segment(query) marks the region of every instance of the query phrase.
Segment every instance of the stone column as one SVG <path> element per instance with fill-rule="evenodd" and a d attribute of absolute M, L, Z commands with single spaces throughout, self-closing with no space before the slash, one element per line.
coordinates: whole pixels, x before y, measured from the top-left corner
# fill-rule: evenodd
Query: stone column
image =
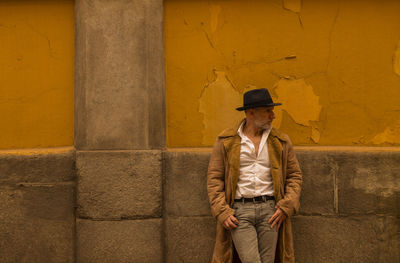
<path fill-rule="evenodd" d="M 136 1 L 118 0 L 113 1 L 89 0 L 76 1 L 75 122 L 75 142 L 78 180 L 77 195 L 77 262 L 161 262 L 163 257 L 162 240 L 162 151 L 165 145 L 164 66 L 163 53 L 163 2 L 159 0 Z"/>

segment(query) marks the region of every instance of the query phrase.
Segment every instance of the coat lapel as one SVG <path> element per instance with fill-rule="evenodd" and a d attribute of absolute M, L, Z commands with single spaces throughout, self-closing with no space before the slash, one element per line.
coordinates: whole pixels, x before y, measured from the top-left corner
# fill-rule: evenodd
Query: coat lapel
<path fill-rule="evenodd" d="M 232 206 L 233 204 L 234 197 L 236 190 L 239 176 L 240 168 L 240 159 L 241 139 L 237 132 L 240 125 L 244 120 L 243 118 L 233 129 L 228 129 L 221 133 L 219 137 L 223 138 L 223 142 L 227 155 L 229 166 L 229 171 L 231 178 L 232 191 L 231 192 L 230 200 L 228 200 Z"/>
<path fill-rule="evenodd" d="M 278 201 L 282 198 L 281 186 L 282 178 L 282 169 L 281 165 L 282 161 L 282 149 L 283 151 L 282 145 L 279 140 L 275 135 L 274 129 L 272 129 L 270 134 L 267 140 L 269 159 L 270 159 L 271 175 L 273 179 L 274 189 L 274 196 L 277 202 Z"/>
<path fill-rule="evenodd" d="M 231 195 L 230 203 L 233 205 L 234 196 L 236 191 L 240 168 L 240 152 L 241 140 L 239 135 L 235 135 L 235 136 L 227 138 L 224 141 L 224 146 L 227 151 L 228 160 L 230 169 L 232 190 Z"/>

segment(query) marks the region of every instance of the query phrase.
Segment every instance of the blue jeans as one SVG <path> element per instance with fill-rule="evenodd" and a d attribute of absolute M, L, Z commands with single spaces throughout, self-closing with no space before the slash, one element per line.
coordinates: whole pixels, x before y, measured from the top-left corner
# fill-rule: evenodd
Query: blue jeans
<path fill-rule="evenodd" d="M 270 224 L 267 223 L 270 218 L 276 210 L 275 207 L 275 200 L 266 200 L 268 201 L 252 203 L 254 202 L 235 202 L 233 206 L 235 210 L 235 216 L 239 222 L 238 227 L 232 230 L 231 233 L 234 244 L 242 263 L 274 263 L 276 245 L 277 243 L 278 233 L 275 225 L 273 230 L 270 228 Z"/>

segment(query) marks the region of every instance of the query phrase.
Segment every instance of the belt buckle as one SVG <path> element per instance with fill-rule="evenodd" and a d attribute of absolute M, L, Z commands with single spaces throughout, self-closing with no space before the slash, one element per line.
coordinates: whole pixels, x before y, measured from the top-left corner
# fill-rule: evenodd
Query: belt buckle
<path fill-rule="evenodd" d="M 266 198 L 263 194 L 262 198 L 263 202 L 266 202 Z"/>

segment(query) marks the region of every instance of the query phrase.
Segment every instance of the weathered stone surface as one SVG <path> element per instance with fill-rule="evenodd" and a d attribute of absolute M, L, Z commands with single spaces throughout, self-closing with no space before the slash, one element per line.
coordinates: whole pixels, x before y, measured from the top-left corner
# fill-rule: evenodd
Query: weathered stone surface
<path fill-rule="evenodd" d="M 397 153 L 374 152 L 370 153 L 355 151 L 302 149 L 296 151 L 303 173 L 304 179 L 300 215 L 293 218 L 294 223 L 296 262 L 400 262 L 400 222 L 398 214 L 393 215 L 399 204 L 397 191 L 398 183 Z M 215 222 L 207 228 L 206 217 L 199 217 L 194 215 L 209 215 L 209 210 L 206 191 L 206 175 L 210 149 L 198 150 L 180 150 L 170 150 L 164 153 L 165 169 L 165 205 L 166 217 L 165 221 L 166 233 L 167 262 L 209 262 L 214 242 Z M 378 190 L 371 193 L 375 198 L 371 204 L 368 198 L 359 198 L 356 187 L 363 187 L 364 191 Z M 210 248 L 202 247 L 206 242 L 194 243 L 190 236 L 196 240 L 210 239 Z M 360 176 L 366 176 L 373 185 L 360 181 Z M 350 213 L 348 217 L 338 217 L 337 210 L 341 214 Z M 344 197 L 353 199 L 346 203 Z M 386 195 L 390 199 L 378 199 Z M 374 162 L 376 169 L 369 164 Z M 200 255 L 202 250 L 209 252 Z M 374 212 L 382 215 L 368 214 Z"/>
<path fill-rule="evenodd" d="M 17 187 L 0 187 L 0 248 L 1 262 L 8 262 L 12 263 L 17 262 L 74 262 L 74 185 L 71 183 L 64 183 L 59 185 L 49 184 L 35 184 Z"/>
<path fill-rule="evenodd" d="M 78 204 L 78 216 L 86 218 L 110 219 L 148 217 L 161 217 L 162 192 L 161 151 L 154 150 L 150 151 L 77 151 L 78 190 L 77 196 Z"/>
<path fill-rule="evenodd" d="M 168 151 L 164 152 L 165 170 L 165 210 L 167 215 L 182 216 L 188 216 L 211 215 L 210 210 L 206 186 L 207 172 L 210 151 Z"/>
<path fill-rule="evenodd" d="M 151 262 L 157 263 L 162 262 L 162 256 L 163 250 L 161 240 L 161 219 L 128 220 L 114 221 L 98 221 L 77 219 L 77 262 L 94 263 L 98 263 L 121 262 L 119 263 L 142 262 L 144 263 Z"/>
<path fill-rule="evenodd" d="M 165 206 L 167 214 L 178 216 L 210 215 L 206 185 L 206 177 L 210 153 L 211 149 L 194 151 L 172 150 L 165 152 L 165 174 L 166 178 L 165 193 Z M 336 161 L 329 154 L 329 152 L 303 151 L 298 151 L 297 154 L 303 173 L 304 179 L 300 213 L 313 214 L 334 214 L 334 177 L 338 170 Z"/>
<path fill-rule="evenodd" d="M 400 157 L 400 152 L 345 152 L 334 156 L 338 165 L 338 195 L 339 213 L 350 214 L 380 213 L 400 216 Z"/>
<path fill-rule="evenodd" d="M 336 217 L 308 216 L 298 216 L 293 219 L 294 223 L 294 239 L 296 262 L 367 262 L 400 262 L 400 258 L 399 221 L 394 217 L 382 217 L 372 215 L 368 216 Z"/>
<path fill-rule="evenodd" d="M 215 237 L 216 221 L 211 217 L 166 217 L 165 228 L 166 258 L 166 262 L 174 263 L 177 262 L 186 262 L 197 263 L 211 262 L 212 254 L 215 242 Z"/>
<path fill-rule="evenodd" d="M 329 152 L 313 151 L 296 151 L 296 155 L 300 164 L 303 175 L 303 180 L 300 213 L 305 214 L 332 214 L 335 212 L 334 203 L 334 179 L 337 173 L 338 164 L 329 156 Z"/>
<path fill-rule="evenodd" d="M 380 151 L 370 152 L 351 151 L 311 150 L 302 148 L 296 152 L 303 174 L 303 187 L 302 191 L 300 213 L 306 215 L 314 214 L 331 215 L 337 212 L 344 214 L 361 214 L 378 213 L 399 215 L 400 191 L 400 152 L 384 152 Z M 209 215 L 209 209 L 207 201 L 206 182 L 206 176 L 210 150 L 171 150 L 165 153 L 166 184 L 165 188 L 166 212 L 171 215 L 181 216 L 188 215 Z"/>
<path fill-rule="evenodd" d="M 78 150 L 89 149 L 147 149 L 162 148 L 165 143 L 165 122 L 163 38 L 163 0 L 135 1 L 94 1 L 84 0 L 76 2 L 76 41 L 75 76 L 75 145 Z"/>
<path fill-rule="evenodd" d="M 14 185 L 18 183 L 29 182 L 57 182 L 74 180 L 75 176 L 75 150 L 71 147 L 61 147 L 54 150 L 27 150 L 19 151 L 15 150 L 5 151 L 0 151 L 0 185 Z"/>

